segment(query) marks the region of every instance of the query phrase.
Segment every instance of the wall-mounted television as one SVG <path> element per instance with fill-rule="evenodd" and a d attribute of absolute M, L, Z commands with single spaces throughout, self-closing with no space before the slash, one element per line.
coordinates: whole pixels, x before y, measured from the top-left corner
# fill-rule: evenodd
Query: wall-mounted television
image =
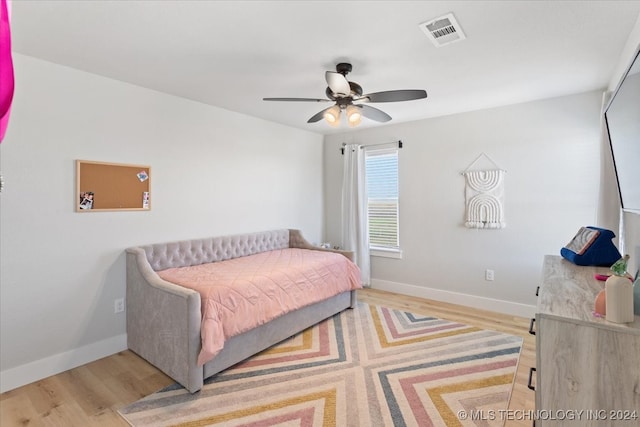
<path fill-rule="evenodd" d="M 621 202 L 623 210 L 640 214 L 640 48 L 636 53 L 635 58 L 614 94 L 605 111 L 605 116 Z"/>

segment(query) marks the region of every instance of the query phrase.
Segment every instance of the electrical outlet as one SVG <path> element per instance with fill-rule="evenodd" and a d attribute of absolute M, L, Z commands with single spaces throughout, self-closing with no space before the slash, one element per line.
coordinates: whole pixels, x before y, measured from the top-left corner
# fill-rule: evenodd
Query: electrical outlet
<path fill-rule="evenodd" d="M 494 279 L 494 270 L 488 269 L 486 269 L 485 272 L 485 280 L 489 281 L 493 281 Z"/>
<path fill-rule="evenodd" d="M 125 305 L 124 298 L 121 298 L 114 300 L 114 313 L 120 313 L 124 311 L 125 309 Z"/>

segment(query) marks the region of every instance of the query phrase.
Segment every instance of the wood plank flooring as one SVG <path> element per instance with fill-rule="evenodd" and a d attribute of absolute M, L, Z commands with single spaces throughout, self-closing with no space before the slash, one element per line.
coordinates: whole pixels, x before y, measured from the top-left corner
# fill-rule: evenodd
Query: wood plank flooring
<path fill-rule="evenodd" d="M 118 414 L 117 410 L 172 383 L 171 379 L 132 352 L 124 351 L 88 364 L 10 391 L 0 395 L 0 427 L 25 426 L 82 427 L 101 426 L 129 426 Z M 527 385 L 529 368 L 535 364 L 535 337 L 528 333 L 529 319 L 501 314 L 445 303 L 370 289 L 359 290 L 358 299 L 367 303 L 397 308 L 418 314 L 424 314 L 523 337 L 524 343 L 509 409 L 504 418 L 516 418 L 506 420 L 505 427 L 530 427 L 533 423 L 528 419 L 522 419 L 522 411 L 532 411 L 535 406 L 534 392 L 528 389 Z"/>

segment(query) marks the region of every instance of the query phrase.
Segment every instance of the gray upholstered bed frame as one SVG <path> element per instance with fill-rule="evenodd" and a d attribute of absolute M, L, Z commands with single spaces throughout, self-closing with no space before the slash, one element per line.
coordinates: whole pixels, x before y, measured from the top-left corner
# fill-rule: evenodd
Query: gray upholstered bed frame
<path fill-rule="evenodd" d="M 193 393 L 201 389 L 205 379 L 347 308 L 355 306 L 356 291 L 346 292 L 329 299 L 281 316 L 263 325 L 227 340 L 223 349 L 214 359 L 202 366 L 197 366 L 196 361 L 201 348 L 200 326 L 201 322 L 201 304 L 199 292 L 162 280 L 155 272 L 163 269 L 216 262 L 266 251 L 291 247 L 338 252 L 353 260 L 352 252 L 319 248 L 308 243 L 298 230 L 280 230 L 157 244 L 127 248 L 127 338 L 128 348 L 148 361 Z"/>

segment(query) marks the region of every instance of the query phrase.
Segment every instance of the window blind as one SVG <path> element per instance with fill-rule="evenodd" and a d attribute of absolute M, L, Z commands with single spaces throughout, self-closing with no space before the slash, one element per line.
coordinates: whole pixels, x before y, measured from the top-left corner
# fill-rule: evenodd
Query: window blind
<path fill-rule="evenodd" d="M 376 249 L 399 250 L 398 215 L 398 148 L 379 150 L 369 150 L 366 155 L 365 163 L 368 200 L 368 212 L 370 247 Z"/>

